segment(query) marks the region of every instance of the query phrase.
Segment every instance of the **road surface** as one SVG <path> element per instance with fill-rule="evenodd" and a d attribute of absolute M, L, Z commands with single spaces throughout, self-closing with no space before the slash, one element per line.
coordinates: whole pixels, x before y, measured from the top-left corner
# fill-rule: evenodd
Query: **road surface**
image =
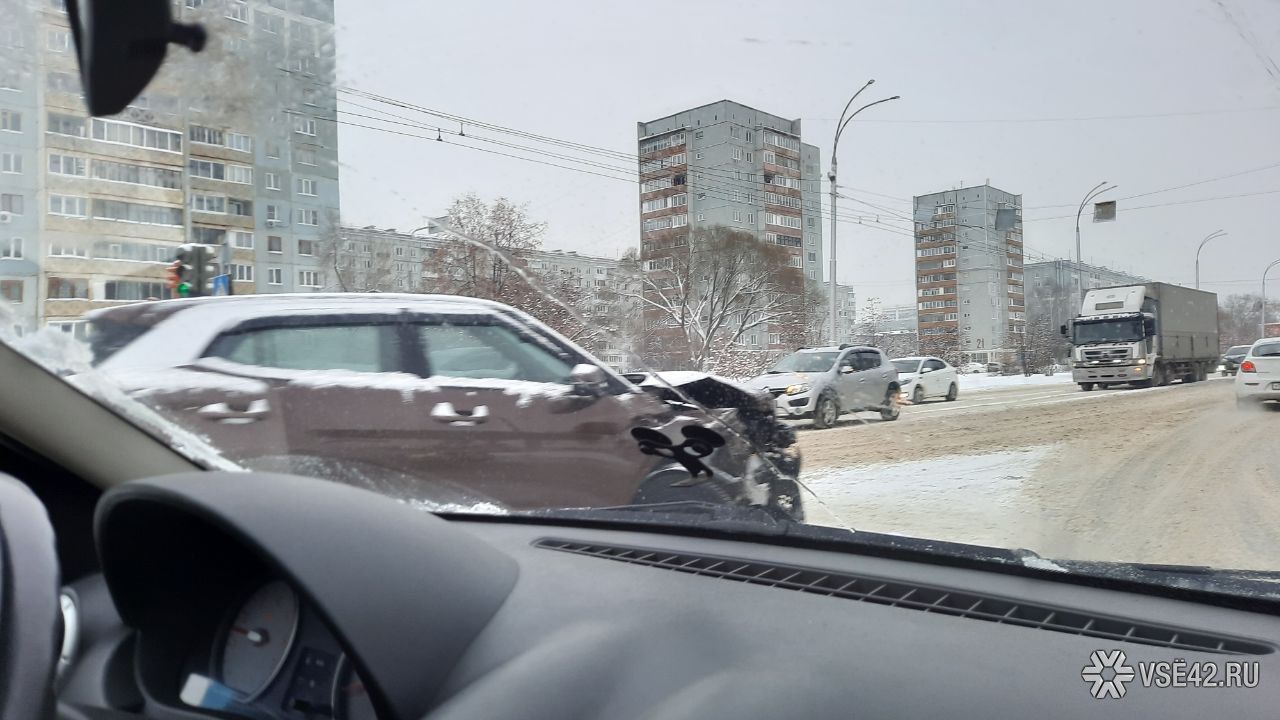
<path fill-rule="evenodd" d="M 1081 391 L 1071 384 L 1011 388 L 971 393 L 952 403 L 936 402 L 905 408 L 898 422 L 881 422 L 875 414 L 861 414 L 829 430 L 802 430 L 799 442 L 804 459 L 804 481 L 813 494 L 806 506 L 810 522 L 986 545 L 1029 548 L 1046 557 L 1201 565 L 1277 570 L 1280 563 L 1280 405 L 1244 412 L 1236 408 L 1229 379 L 1160 388 Z"/>

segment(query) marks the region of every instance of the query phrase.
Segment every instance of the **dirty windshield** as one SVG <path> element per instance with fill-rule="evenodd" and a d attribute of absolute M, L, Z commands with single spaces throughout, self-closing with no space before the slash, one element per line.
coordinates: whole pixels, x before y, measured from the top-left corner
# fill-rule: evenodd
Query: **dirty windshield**
<path fill-rule="evenodd" d="M 0 340 L 205 467 L 293 473 L 366 488 L 435 513 L 578 515 L 691 525 L 728 517 L 742 533 L 819 528 L 1025 551 L 1050 559 L 1280 571 L 1280 373 L 1273 344 L 1258 346 L 1251 361 L 1224 359 L 1225 350 L 1280 335 L 1280 257 L 1274 206 L 1280 189 L 1280 6 L 1266 0 L 1104 3 L 789 3 L 772 7 L 726 3 L 417 3 L 388 0 L 177 0 L 160 4 L 180 25 L 155 76 L 109 111 L 89 112 L 110 100 L 82 77 L 145 81 L 131 66 L 80 69 L 75 5 L 59 0 L 0 0 Z"/>

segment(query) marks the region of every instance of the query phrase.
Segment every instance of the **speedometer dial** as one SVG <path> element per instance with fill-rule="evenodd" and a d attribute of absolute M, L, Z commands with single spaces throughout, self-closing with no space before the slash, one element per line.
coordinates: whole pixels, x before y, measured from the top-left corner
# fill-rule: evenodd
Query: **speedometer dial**
<path fill-rule="evenodd" d="M 264 691 L 279 672 L 290 649 L 298 622 L 298 599 L 292 589 L 283 581 L 274 581 L 261 587 L 248 598 L 232 619 L 222 639 L 215 663 L 217 676 L 221 683 L 251 699 Z"/>

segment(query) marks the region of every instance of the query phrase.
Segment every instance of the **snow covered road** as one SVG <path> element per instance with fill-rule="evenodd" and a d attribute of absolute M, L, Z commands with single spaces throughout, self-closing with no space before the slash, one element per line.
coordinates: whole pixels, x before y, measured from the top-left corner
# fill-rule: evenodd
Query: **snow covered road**
<path fill-rule="evenodd" d="M 1083 392 L 1070 383 L 1026 385 L 962 394 L 960 401 L 905 408 L 899 422 L 881 422 L 875 415 L 862 415 L 830 430 L 808 430 L 799 434 L 807 484 L 815 497 L 805 498 L 809 522 L 955 541 L 1031 549 L 1045 556 L 1274 569 L 1280 562 L 1280 480 L 1280 406 L 1243 412 L 1235 408 L 1230 382 L 1216 380 L 1187 386 Z"/>

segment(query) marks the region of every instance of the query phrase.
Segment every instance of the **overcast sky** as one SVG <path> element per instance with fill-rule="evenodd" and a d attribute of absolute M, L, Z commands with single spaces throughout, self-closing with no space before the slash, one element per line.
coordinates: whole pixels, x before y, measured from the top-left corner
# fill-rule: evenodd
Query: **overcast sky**
<path fill-rule="evenodd" d="M 839 280 L 892 304 L 914 302 L 909 222 L 912 195 L 985 182 L 1023 195 L 1027 254 L 1065 257 L 1074 252 L 1074 213 L 1083 195 L 1101 180 L 1118 183 L 1119 222 L 1082 226 L 1085 260 L 1167 281 L 1192 284 L 1195 248 L 1201 238 L 1220 227 L 1231 235 L 1207 245 L 1201 263 L 1202 287 L 1223 294 L 1259 290 L 1261 268 L 1280 254 L 1280 4 L 1271 0 L 1109 0 L 1063 3 L 982 0 L 974 2 L 562 2 L 429 3 L 337 0 L 339 84 L 431 109 L 586 145 L 635 153 L 635 123 L 726 97 L 803 123 L 803 138 L 829 156 L 835 118 L 851 93 L 873 76 L 866 100 L 899 93 L 903 99 L 868 111 L 846 131 L 840 146 L 841 192 L 887 210 L 841 199 L 839 215 L 869 215 L 890 227 L 842 222 L 839 228 Z M 407 137 L 344 124 L 340 136 L 343 221 L 409 230 L 465 192 L 526 202 L 532 215 L 549 223 L 545 246 L 613 256 L 640 241 L 636 184 L 622 172 L 548 157 L 554 151 L 612 167 L 635 167 L 620 157 L 575 153 L 524 138 L 465 124 L 466 140 L 400 125 L 382 127 L 425 137 Z M 419 112 L 355 100 L 433 126 L 458 127 Z M 461 147 L 462 143 L 578 168 L 563 169 Z M 534 153 L 485 142 L 481 137 L 536 148 Z M 1186 201 L 1263 192 L 1252 196 L 1201 202 Z M 373 116 L 371 111 L 342 103 L 340 109 Z M 1280 271 L 1273 271 L 1273 291 L 1280 297 Z M 375 124 L 346 114 L 346 123 Z"/>

